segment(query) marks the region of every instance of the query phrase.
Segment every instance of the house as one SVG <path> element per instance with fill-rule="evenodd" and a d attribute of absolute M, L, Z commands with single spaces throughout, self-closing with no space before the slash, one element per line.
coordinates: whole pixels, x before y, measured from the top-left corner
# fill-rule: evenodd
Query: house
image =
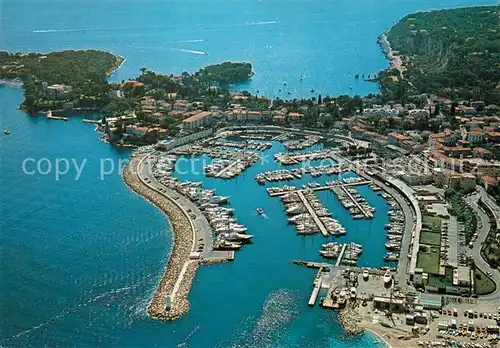
<path fill-rule="evenodd" d="M 499 143 L 500 141 L 500 132 L 487 132 L 486 135 L 486 140 L 489 142 Z"/>
<path fill-rule="evenodd" d="M 408 137 L 394 132 L 388 134 L 388 144 L 391 145 L 398 146 L 407 149 L 409 144 L 409 142 L 405 143 L 405 141 L 410 141 L 412 140 Z"/>
<path fill-rule="evenodd" d="M 484 148 L 480 147 L 475 147 L 473 150 L 474 155 L 477 157 L 483 158 L 486 159 L 490 159 L 493 157 L 493 153 L 490 151 Z"/>
<path fill-rule="evenodd" d="M 474 144 L 478 144 L 483 143 L 485 138 L 484 133 L 483 131 L 479 130 L 470 130 L 467 135 L 467 139 L 470 143 Z"/>
<path fill-rule="evenodd" d="M 482 176 L 480 182 L 485 188 L 487 190 L 492 187 L 497 186 L 498 182 L 496 178 L 489 176 Z"/>
<path fill-rule="evenodd" d="M 194 115 L 188 118 L 183 120 L 183 129 L 187 130 L 191 130 L 195 128 L 200 127 L 208 123 L 211 117 L 212 113 L 210 112 L 204 111 L 206 112 L 201 112 Z"/>
<path fill-rule="evenodd" d="M 129 125 L 127 126 L 126 127 L 126 134 L 128 134 L 131 136 L 136 137 L 140 137 L 144 136 L 147 132 L 148 131 L 148 127 L 145 127 L 133 125 Z"/>
<path fill-rule="evenodd" d="M 156 112 L 150 115 L 146 115 L 148 116 L 146 117 L 148 121 L 156 123 L 163 123 L 167 117 L 160 112 Z"/>
<path fill-rule="evenodd" d="M 460 187 L 465 190 L 468 191 L 472 190 L 475 188 L 476 184 L 476 178 L 473 174 L 469 173 L 463 173 L 461 174 L 460 183 Z"/>
<path fill-rule="evenodd" d="M 65 99 L 72 90 L 72 88 L 73 87 L 62 84 L 56 84 L 48 86 L 47 87 L 47 83 L 42 83 L 43 89 L 43 93 L 46 98 L 49 99 L 55 100 L 60 99 Z"/>

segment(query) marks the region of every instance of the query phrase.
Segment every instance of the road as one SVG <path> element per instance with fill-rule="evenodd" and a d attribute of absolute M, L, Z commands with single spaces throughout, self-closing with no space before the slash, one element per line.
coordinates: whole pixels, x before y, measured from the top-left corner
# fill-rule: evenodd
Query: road
<path fill-rule="evenodd" d="M 148 160 L 143 162 L 139 169 L 139 174 L 142 179 L 146 180 L 149 185 L 159 191 L 169 199 L 174 200 L 188 213 L 194 225 L 196 236 L 193 251 L 196 251 L 201 244 L 205 245 L 201 254 L 201 258 L 205 259 L 213 257 L 218 258 L 224 258 L 229 257 L 230 252 L 222 251 L 214 251 L 213 248 L 212 231 L 208 221 L 196 205 L 184 196 L 160 183 L 152 173 L 152 168 L 157 159 L 159 152 L 148 155 Z"/>
<path fill-rule="evenodd" d="M 492 269 L 486 261 L 482 257 L 480 251 L 483 244 L 490 230 L 491 225 L 488 216 L 478 204 L 478 198 L 489 199 L 485 191 L 476 193 L 465 198 L 467 202 L 477 215 L 481 222 L 481 227 L 477 229 L 478 237 L 472 248 L 473 249 L 467 248 L 467 252 L 468 256 L 472 256 L 476 264 L 484 273 L 491 272 L 493 281 L 497 284 L 497 290 L 492 294 L 480 297 L 481 300 L 485 300 L 498 301 L 497 305 L 500 301 L 500 273 L 497 269 Z"/>

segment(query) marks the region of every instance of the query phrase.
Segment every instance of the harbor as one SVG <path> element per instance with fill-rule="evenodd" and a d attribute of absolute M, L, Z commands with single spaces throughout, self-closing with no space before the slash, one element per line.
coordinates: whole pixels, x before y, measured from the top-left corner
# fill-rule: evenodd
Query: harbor
<path fill-rule="evenodd" d="M 256 139 L 242 139 L 242 146 L 237 146 L 239 139 L 232 134 L 230 140 L 218 135 L 181 146 L 169 152 L 156 151 L 142 157 L 142 168 L 139 175 L 145 186 L 154 188 L 155 193 L 165 197 L 167 201 L 184 207 L 185 226 L 190 226 L 192 237 L 187 241 L 182 254 L 172 254 L 164 277 L 151 303 L 148 313 L 156 319 L 172 320 L 182 315 L 189 307 L 187 298 L 194 273 L 201 265 L 237 260 L 240 254 L 253 254 L 257 250 L 273 248 L 269 241 L 276 238 L 275 244 L 291 238 L 301 243 L 297 235 L 310 240 L 313 247 L 307 249 L 306 258 L 313 260 L 310 266 L 327 265 L 334 267 L 362 267 L 368 265 L 377 267 L 392 268 L 387 249 L 392 253 L 397 251 L 392 244 L 398 242 L 392 233 L 398 233 L 397 227 L 390 229 L 385 228 L 392 222 L 399 223 L 401 218 L 389 203 L 390 196 L 370 180 L 357 175 L 331 159 L 330 150 L 326 149 L 313 138 L 304 140 L 314 143 L 308 152 L 306 146 L 299 155 L 283 156 L 284 142 L 290 141 L 290 136 L 283 136 L 281 141 L 273 141 L 267 136 L 250 146 Z M 320 266 L 308 304 L 313 307 L 329 277 L 324 278 L 326 266 Z M 261 157 L 270 155 L 280 160 L 270 162 L 258 161 Z M 287 224 L 276 231 L 280 233 L 274 237 L 275 223 Z M 381 214 L 374 215 L 373 202 L 377 202 Z M 285 238 L 284 233 L 291 228 L 295 234 Z M 372 231 L 380 236 L 375 240 L 369 237 Z M 362 246 L 368 242 L 371 246 L 365 253 Z M 267 187 L 268 181 L 281 186 Z M 348 203 L 352 205 L 351 210 L 343 208 Z M 154 196 L 149 196 L 149 201 L 156 202 Z M 295 136 L 296 144 L 304 144 Z M 249 202 L 241 197 L 253 197 Z M 260 176 L 264 176 L 264 183 L 259 182 Z M 298 163 L 290 164 L 291 159 Z M 364 213 L 363 218 L 356 218 Z"/>

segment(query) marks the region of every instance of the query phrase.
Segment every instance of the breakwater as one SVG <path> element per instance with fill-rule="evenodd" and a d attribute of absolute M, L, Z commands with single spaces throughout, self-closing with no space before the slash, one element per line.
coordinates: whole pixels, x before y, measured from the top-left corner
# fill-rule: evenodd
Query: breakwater
<path fill-rule="evenodd" d="M 192 248 L 194 235 L 189 218 L 178 205 L 164 195 L 159 193 L 143 183 L 140 179 L 138 173 L 138 167 L 141 161 L 147 154 L 137 155 L 132 157 L 125 167 L 123 173 L 123 178 L 125 182 L 132 190 L 146 199 L 155 205 L 167 215 L 172 227 L 173 241 L 173 245 L 165 271 L 157 287 L 147 310 L 148 315 L 154 319 L 165 320 L 173 320 L 188 312 L 189 308 L 188 296 L 194 276 L 199 265 L 199 260 L 189 260 L 189 255 Z M 167 308 L 169 304 L 167 299 L 170 299 L 170 309 Z"/>

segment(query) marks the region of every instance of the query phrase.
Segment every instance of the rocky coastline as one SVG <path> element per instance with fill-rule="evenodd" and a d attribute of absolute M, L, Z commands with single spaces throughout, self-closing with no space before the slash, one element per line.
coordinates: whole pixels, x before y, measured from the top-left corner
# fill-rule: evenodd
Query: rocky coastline
<path fill-rule="evenodd" d="M 339 311 L 339 320 L 345 332 L 350 335 L 358 335 L 363 333 L 365 329 L 361 325 L 362 319 L 360 315 L 353 305 L 349 305 Z"/>
<path fill-rule="evenodd" d="M 188 295 L 191 287 L 194 276 L 200 264 L 199 260 L 190 260 L 189 257 L 193 242 L 193 233 L 189 219 L 182 210 L 168 198 L 152 189 L 143 183 L 139 178 L 137 168 L 142 158 L 148 154 L 132 156 L 124 169 L 123 174 L 123 179 L 129 188 L 155 205 L 166 214 L 171 224 L 171 229 L 173 236 L 173 244 L 168 262 L 166 266 L 165 271 L 157 287 L 147 310 L 148 315 L 152 318 L 160 320 L 173 320 L 178 318 L 189 311 Z M 166 309 L 168 296 L 172 299 L 170 311 Z"/>

